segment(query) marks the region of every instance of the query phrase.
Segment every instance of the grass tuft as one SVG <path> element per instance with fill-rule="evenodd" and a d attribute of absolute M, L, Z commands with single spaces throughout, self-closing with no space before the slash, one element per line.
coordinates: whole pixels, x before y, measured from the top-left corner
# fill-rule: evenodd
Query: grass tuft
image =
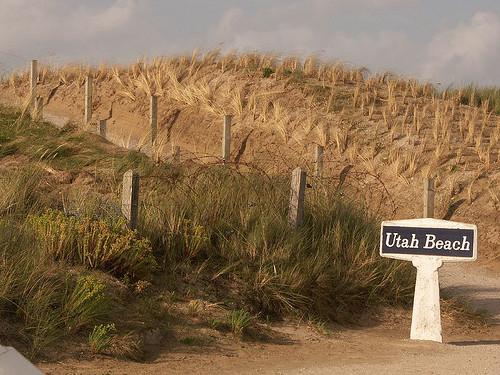
<path fill-rule="evenodd" d="M 116 330 L 115 323 L 109 324 L 101 324 L 94 327 L 88 338 L 89 344 L 92 351 L 97 354 L 102 354 L 108 351 L 111 347 Z"/>
<path fill-rule="evenodd" d="M 232 310 L 228 315 L 228 323 L 230 327 L 232 333 L 236 335 L 242 335 L 245 329 L 251 324 L 252 320 L 250 313 L 245 310 Z"/>

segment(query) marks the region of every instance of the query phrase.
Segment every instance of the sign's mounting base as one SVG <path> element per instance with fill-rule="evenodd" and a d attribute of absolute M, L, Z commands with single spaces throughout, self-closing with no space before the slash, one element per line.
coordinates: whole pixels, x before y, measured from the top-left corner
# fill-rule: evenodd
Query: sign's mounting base
<path fill-rule="evenodd" d="M 441 327 L 440 304 L 440 296 L 438 270 L 443 264 L 442 260 L 430 257 L 426 258 L 419 257 L 412 260 L 412 264 L 417 268 L 417 275 L 415 289 L 412 318 L 410 338 L 414 340 L 427 340 L 431 341 L 442 342 Z"/>

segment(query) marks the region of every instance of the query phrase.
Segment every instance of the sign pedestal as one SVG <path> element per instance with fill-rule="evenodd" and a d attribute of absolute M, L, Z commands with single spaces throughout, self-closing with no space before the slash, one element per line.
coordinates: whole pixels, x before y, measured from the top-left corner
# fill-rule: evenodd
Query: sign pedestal
<path fill-rule="evenodd" d="M 410 338 L 413 340 L 426 340 L 442 342 L 441 327 L 440 304 L 440 296 L 438 270 L 443 264 L 442 260 L 435 258 L 420 258 L 412 259 L 412 264 L 417 268 L 417 272 L 414 299 Z"/>

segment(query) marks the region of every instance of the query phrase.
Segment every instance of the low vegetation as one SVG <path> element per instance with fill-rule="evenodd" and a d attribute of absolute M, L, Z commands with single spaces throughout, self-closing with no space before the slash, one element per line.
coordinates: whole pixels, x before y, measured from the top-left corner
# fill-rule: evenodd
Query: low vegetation
<path fill-rule="evenodd" d="M 231 284 L 237 289 L 241 299 L 256 313 L 277 317 L 288 312 L 316 313 L 339 319 L 374 303 L 398 303 L 407 301 L 411 293 L 412 277 L 408 267 L 400 263 L 381 260 L 378 254 L 378 229 L 376 221 L 343 197 L 341 191 L 319 184 L 307 192 L 307 211 L 304 225 L 298 230 L 291 230 L 287 221 L 289 190 L 289 176 L 265 176 L 254 174 L 242 175 L 227 168 L 216 167 L 201 170 L 194 174 L 185 175 L 181 172 L 173 178 L 156 180 L 143 196 L 139 233 L 150 238 L 163 268 L 169 273 L 189 272 L 200 267 L 212 283 Z"/>
<path fill-rule="evenodd" d="M 100 354 L 104 353 L 110 349 L 113 341 L 113 336 L 116 332 L 116 328 L 114 324 L 101 324 L 94 327 L 92 331 L 89 335 L 89 344 L 92 351 Z"/>
<path fill-rule="evenodd" d="M 236 335 L 241 335 L 245 329 L 249 326 L 252 320 L 251 315 L 247 311 L 243 310 L 234 310 L 229 313 L 228 317 L 228 321 L 232 332 Z"/>
<path fill-rule="evenodd" d="M 0 259 L 0 316 L 7 326 L 0 325 L 0 336 L 4 344 L 14 343 L 31 356 L 40 355 L 40 349 L 67 341 L 79 343 L 92 352 L 136 359 L 142 358 L 142 337 L 152 330 L 168 331 L 175 304 L 181 302 L 208 327 L 227 327 L 238 336 L 256 319 L 279 319 L 285 316 L 315 316 L 338 321 L 350 320 L 370 307 L 382 304 L 407 304 L 411 297 L 414 277 L 411 265 L 381 259 L 378 255 L 378 223 L 358 203 L 347 199 L 341 187 L 316 181 L 307 192 L 305 224 L 297 231 L 290 229 L 286 219 L 289 194 L 289 176 L 239 172 L 229 167 L 204 167 L 163 164 L 155 165 L 134 152 L 104 151 L 110 146 L 75 130 L 57 130 L 44 123 L 15 122 L 16 114 L 2 108 L 0 132 L 3 136 L 0 150 L 7 150 L 0 159 L 1 180 Z M 137 231 L 129 230 L 119 212 L 121 174 L 128 168 L 135 168 L 142 174 L 140 220 Z M 207 311 L 208 304 L 226 311 L 223 324 L 215 324 Z M 62 143 L 71 152 L 57 153 Z M 187 303 L 201 299 L 206 302 Z"/>
<path fill-rule="evenodd" d="M 147 278 L 157 265 L 152 253 L 151 245 L 147 239 L 139 238 L 136 233 L 126 228 L 126 221 L 120 217 L 112 219 L 102 218 L 98 219 L 87 217 L 69 216 L 61 211 L 50 210 L 41 215 L 28 217 L 29 224 L 38 240 L 44 254 L 58 261 L 63 261 L 68 264 L 75 265 L 82 265 L 89 269 L 98 269 L 109 272 L 114 275 L 120 276 L 129 275 L 133 277 Z"/>
<path fill-rule="evenodd" d="M 500 115 L 500 87 L 480 87 L 473 85 L 469 85 L 459 89 L 452 90 L 452 94 L 457 94 L 461 103 L 464 104 L 477 107 L 486 107 L 490 111 L 494 112 L 495 114 Z"/>

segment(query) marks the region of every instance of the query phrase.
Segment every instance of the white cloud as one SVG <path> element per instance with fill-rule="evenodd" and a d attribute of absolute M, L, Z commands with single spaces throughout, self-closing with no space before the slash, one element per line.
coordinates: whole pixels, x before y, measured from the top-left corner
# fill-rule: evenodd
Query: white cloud
<path fill-rule="evenodd" d="M 132 17 L 137 4 L 136 0 L 117 0 L 109 6 L 94 14 L 87 14 L 89 28 L 93 28 L 94 32 L 98 33 L 116 29 L 127 24 Z"/>
<path fill-rule="evenodd" d="M 52 51 L 60 57 L 68 57 L 74 54 L 80 48 L 84 49 L 92 43 L 98 44 L 101 39 L 105 40 L 111 34 L 118 35 L 130 21 L 138 5 L 138 0 L 115 0 L 95 2 L 80 2 L 61 0 L 45 0 L 41 1 L 19 0 L 0 0 L 0 23 L 1 27 L 0 40 L 0 51 L 15 51 L 15 54 L 29 57 L 50 55 Z M 113 45 L 109 45 L 109 49 L 113 51 Z"/>
<path fill-rule="evenodd" d="M 466 23 L 436 32 L 436 25 L 440 22 L 455 25 L 455 19 L 466 17 L 470 9 L 458 9 L 449 13 L 444 0 L 437 2 L 416 0 L 257 0 L 249 2 L 225 0 L 189 0 L 185 2 L 149 0 L 0 0 L 0 71 L 27 65 L 26 61 L 36 57 L 43 62 L 55 62 L 80 61 L 94 63 L 109 61 L 126 63 L 140 56 L 187 52 L 197 47 L 208 49 L 221 46 L 228 49 L 270 51 L 284 54 L 315 55 L 325 58 L 335 58 L 367 67 L 373 71 L 387 70 L 445 83 L 469 81 L 494 84 L 500 84 L 500 70 L 497 66 L 500 59 L 500 5 L 489 6 L 490 12 L 478 12 Z M 480 4 L 490 0 L 477 0 L 469 8 L 480 9 Z M 441 17 L 438 9 L 447 16 Z"/>
<path fill-rule="evenodd" d="M 241 8 L 230 8 L 221 17 L 210 38 L 222 43 L 225 48 L 241 50 L 261 50 L 286 54 L 308 55 L 312 54 L 327 58 L 334 58 L 357 65 L 363 65 L 377 71 L 384 70 L 397 70 L 403 66 L 414 64 L 409 68 L 414 68 L 416 61 L 411 58 L 412 44 L 410 39 L 404 31 L 384 30 L 372 32 L 361 29 L 356 32 L 349 32 L 334 30 L 330 26 L 328 15 L 320 5 L 327 0 L 315 0 L 306 6 L 303 1 L 289 2 L 284 9 L 277 6 L 266 9 L 266 15 L 245 13 Z M 360 3 L 375 3 L 378 5 L 402 1 L 400 0 L 353 0 L 350 6 Z M 278 13 L 287 15 L 287 17 L 275 18 L 273 23 L 269 17 Z M 331 0 L 327 4 L 348 4 L 343 0 Z M 328 18 L 321 26 L 320 20 L 324 17 Z M 318 12 L 313 18 L 310 14 Z M 310 17 L 304 17 L 307 12 Z M 319 14 L 322 9 L 324 14 Z"/>
<path fill-rule="evenodd" d="M 427 62 L 422 66 L 421 75 L 432 80 L 442 80 L 446 82 L 464 83 L 473 81 L 482 84 L 494 84 L 500 82 L 500 18 L 497 14 L 490 12 L 477 12 L 468 23 L 460 25 L 452 29 L 443 31 L 435 36 L 428 46 L 426 58 Z"/>

